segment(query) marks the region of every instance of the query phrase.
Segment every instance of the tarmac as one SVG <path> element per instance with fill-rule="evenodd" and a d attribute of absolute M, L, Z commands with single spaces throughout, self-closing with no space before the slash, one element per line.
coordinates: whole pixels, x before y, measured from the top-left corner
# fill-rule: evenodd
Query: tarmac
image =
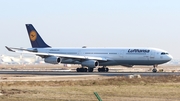
<path fill-rule="evenodd" d="M 176 76 L 180 75 L 180 72 L 159 72 L 155 73 L 151 72 L 77 72 L 71 71 L 73 72 L 69 71 L 19 71 L 21 70 L 15 71 L 11 70 L 5 71 L 6 70 L 2 70 L 1 69 L 0 74 L 13 74 L 28 75 L 44 75 L 59 76 L 70 76 L 85 75 L 92 75 L 107 76 L 123 76 L 134 75 L 149 76 L 165 76 L 176 75 Z"/>

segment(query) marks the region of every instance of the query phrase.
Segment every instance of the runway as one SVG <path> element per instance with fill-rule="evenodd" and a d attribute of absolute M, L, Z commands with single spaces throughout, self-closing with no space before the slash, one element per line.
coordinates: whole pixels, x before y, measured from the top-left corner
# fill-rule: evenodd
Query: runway
<path fill-rule="evenodd" d="M 148 72 L 78 72 L 62 71 L 6 71 L 2 70 L 4 71 L 0 71 L 0 74 L 13 74 L 28 75 L 49 75 L 54 76 L 52 75 L 57 76 L 63 76 L 68 75 L 70 76 L 77 75 L 75 76 L 80 75 L 93 75 L 108 76 L 121 76 L 134 75 L 149 76 L 163 76 L 174 75 L 178 76 L 176 75 L 180 75 L 180 72 L 160 72 L 156 73 Z"/>

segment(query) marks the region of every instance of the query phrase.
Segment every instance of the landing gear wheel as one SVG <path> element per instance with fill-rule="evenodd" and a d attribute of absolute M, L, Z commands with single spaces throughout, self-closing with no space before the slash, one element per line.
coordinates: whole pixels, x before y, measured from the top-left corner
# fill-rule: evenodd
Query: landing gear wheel
<path fill-rule="evenodd" d="M 157 71 L 156 67 L 159 66 L 155 64 L 155 65 L 152 66 L 154 67 L 152 71 L 154 73 L 158 72 Z"/>
<path fill-rule="evenodd" d="M 76 71 L 79 72 L 80 72 L 80 68 L 77 68 Z"/>
<path fill-rule="evenodd" d="M 98 68 L 98 72 L 101 72 L 101 68 Z"/>
<path fill-rule="evenodd" d="M 105 72 L 108 72 L 109 70 L 109 68 L 105 68 Z"/>
<path fill-rule="evenodd" d="M 77 68 L 76 71 L 79 72 L 87 72 L 87 68 Z"/>
<path fill-rule="evenodd" d="M 154 73 L 158 72 L 157 71 L 157 69 L 155 68 L 151 71 Z"/>
<path fill-rule="evenodd" d="M 84 68 L 84 72 L 87 72 L 87 68 Z"/>
<path fill-rule="evenodd" d="M 105 72 L 105 68 L 98 68 L 98 72 Z"/>
<path fill-rule="evenodd" d="M 109 70 L 109 68 L 106 68 L 104 65 L 102 68 L 98 68 L 98 72 L 108 72 Z"/>
<path fill-rule="evenodd" d="M 88 68 L 88 72 L 93 72 L 93 69 L 95 68 Z"/>

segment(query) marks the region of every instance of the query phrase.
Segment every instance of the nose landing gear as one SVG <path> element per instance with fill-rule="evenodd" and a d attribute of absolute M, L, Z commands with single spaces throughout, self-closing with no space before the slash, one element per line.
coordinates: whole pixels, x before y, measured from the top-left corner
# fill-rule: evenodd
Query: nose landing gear
<path fill-rule="evenodd" d="M 152 72 L 154 73 L 158 72 L 157 71 L 156 67 L 159 65 L 153 65 L 153 67 Z"/>

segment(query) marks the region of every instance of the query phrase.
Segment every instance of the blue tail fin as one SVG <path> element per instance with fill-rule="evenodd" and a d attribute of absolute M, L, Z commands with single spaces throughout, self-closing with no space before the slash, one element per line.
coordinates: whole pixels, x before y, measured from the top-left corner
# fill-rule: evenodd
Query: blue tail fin
<path fill-rule="evenodd" d="M 43 48 L 50 47 L 50 46 L 46 44 L 36 30 L 33 26 L 32 24 L 26 24 L 26 26 L 28 33 L 31 44 L 33 48 Z"/>

